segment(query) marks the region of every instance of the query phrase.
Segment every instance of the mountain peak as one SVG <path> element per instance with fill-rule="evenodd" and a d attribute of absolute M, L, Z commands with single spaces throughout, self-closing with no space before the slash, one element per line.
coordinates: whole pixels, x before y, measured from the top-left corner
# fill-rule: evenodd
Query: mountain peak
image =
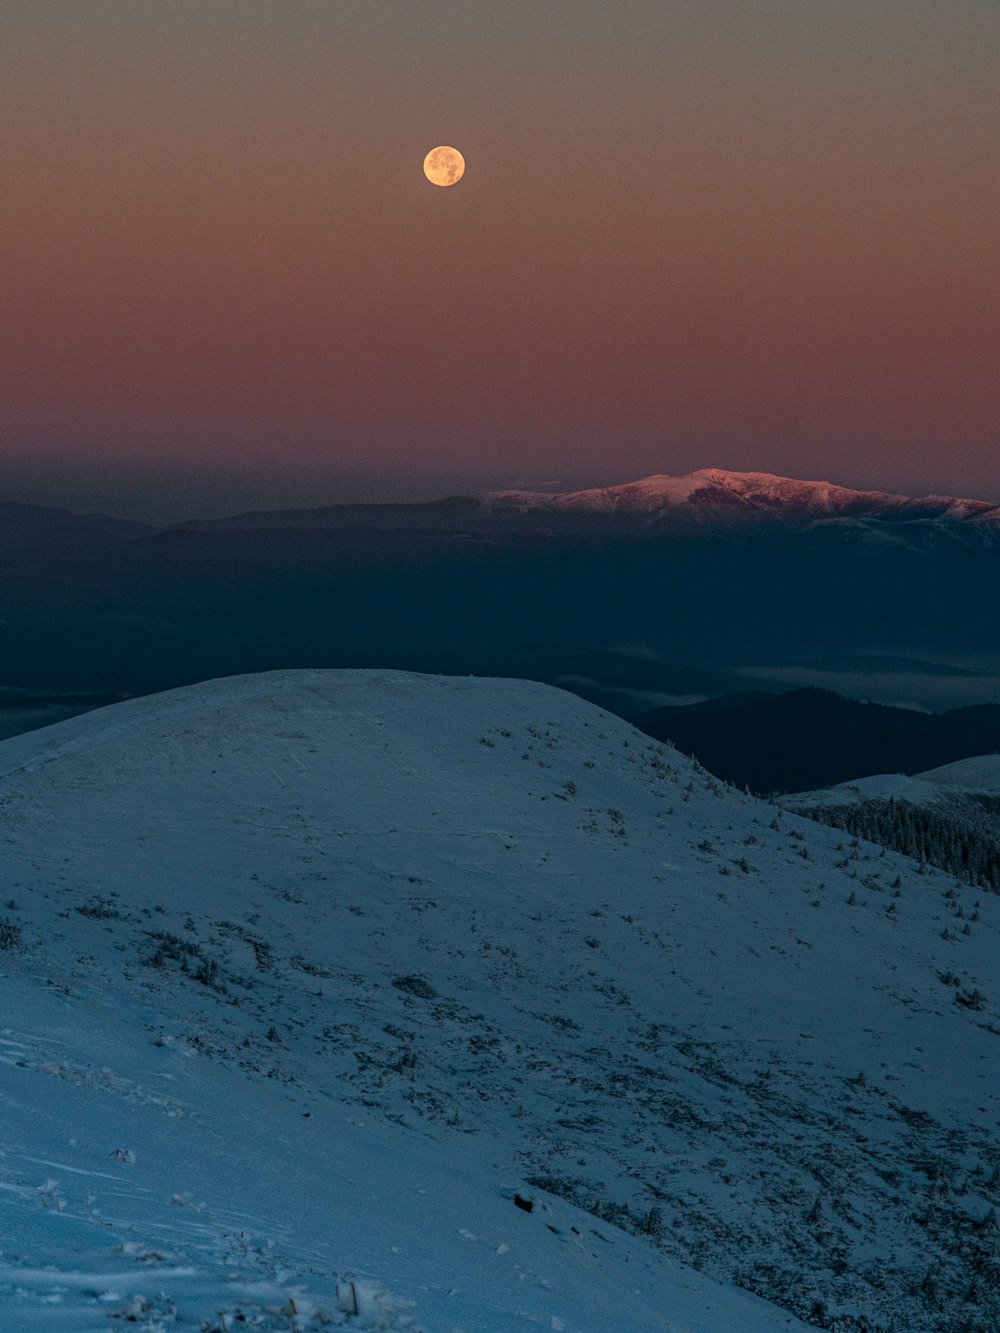
<path fill-rule="evenodd" d="M 854 490 L 825 480 L 801 480 L 764 472 L 739 472 L 712 467 L 681 475 L 657 474 L 614 486 L 559 493 L 516 491 L 491 492 L 481 498 L 484 507 L 494 513 L 601 514 L 619 519 L 644 521 L 645 525 L 686 520 L 715 525 L 784 521 L 792 524 L 822 520 L 928 520 L 1000 522 L 1000 506 L 964 498 L 941 496 L 914 497 L 887 492 Z"/>

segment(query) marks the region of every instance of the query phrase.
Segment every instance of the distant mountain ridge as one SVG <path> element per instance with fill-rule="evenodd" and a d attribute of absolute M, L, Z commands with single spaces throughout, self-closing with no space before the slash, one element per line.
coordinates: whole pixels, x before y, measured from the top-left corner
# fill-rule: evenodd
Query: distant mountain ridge
<path fill-rule="evenodd" d="M 711 468 L 680 476 L 658 474 L 619 486 L 552 495 L 515 491 L 491 493 L 481 499 L 495 513 L 519 512 L 590 513 L 655 523 L 681 517 L 707 524 L 751 523 L 775 520 L 789 523 L 844 519 L 875 519 L 883 521 L 942 520 L 1000 525 L 1000 505 L 962 498 L 938 496 L 912 497 L 877 491 L 857 491 L 823 481 L 802 481 L 767 473 L 743 473 Z"/>
<path fill-rule="evenodd" d="M 42 506 L 0 503 L 0 547 L 52 540 L 79 542 L 129 539 L 164 531 L 188 530 L 214 535 L 270 529 L 369 529 L 405 532 L 463 532 L 612 533 L 621 535 L 780 530 L 834 525 L 886 537 L 886 529 L 941 529 L 992 542 L 1000 538 L 1000 504 L 951 496 L 908 496 L 879 491 L 860 491 L 823 481 L 803 481 L 763 472 L 742 473 L 711 467 L 680 476 L 657 474 L 619 485 L 558 493 L 510 490 L 447 497 L 427 502 L 359 503 L 248 512 L 215 519 L 189 519 L 163 527 Z"/>
<path fill-rule="evenodd" d="M 259 511 L 217 520 L 197 520 L 173 526 L 208 532 L 235 532 L 267 527 L 371 527 L 391 529 L 468 530 L 510 529 L 560 532 L 702 530 L 809 526 L 816 523 L 957 525 L 992 536 L 1000 533 L 1000 504 L 948 496 L 913 497 L 877 491 L 856 491 L 824 481 L 802 481 L 765 473 L 740 473 L 710 467 L 681 476 L 658 474 L 621 485 L 560 493 L 508 490 L 416 503 L 334 505 L 310 509 Z"/>
<path fill-rule="evenodd" d="M 634 724 L 656 739 L 670 743 L 695 758 L 716 776 L 758 793 L 810 791 L 886 773 L 912 774 L 1000 749 L 1000 705 L 982 704 L 931 714 L 850 699 L 813 686 L 774 694 L 752 692 L 712 699 L 699 704 L 658 708 L 631 718 Z"/>
<path fill-rule="evenodd" d="M 936 709 L 988 699 L 1000 670 L 1000 525 L 985 502 L 883 496 L 768 476 L 707 470 L 684 479 L 659 479 L 561 497 L 507 492 L 420 504 L 347 506 L 257 514 L 163 529 L 81 519 L 69 533 L 65 511 L 0 508 L 0 618 L 5 622 L 3 682 L 38 690 L 137 693 L 227 674 L 292 666 L 381 667 L 558 679 L 623 713 L 726 691 L 808 684 Z M 811 773 L 798 789 L 837 779 Z M 624 674 L 610 657 L 635 659 Z M 852 764 L 838 776 L 855 778 L 861 770 Z M 696 671 L 663 670 L 678 662 Z"/>
<path fill-rule="evenodd" d="M 92 513 L 79 513 L 62 508 L 21 503 L 0 501 L 0 550 L 43 543 L 54 545 L 78 545 L 135 538 L 155 532 L 155 527 L 140 522 Z"/>

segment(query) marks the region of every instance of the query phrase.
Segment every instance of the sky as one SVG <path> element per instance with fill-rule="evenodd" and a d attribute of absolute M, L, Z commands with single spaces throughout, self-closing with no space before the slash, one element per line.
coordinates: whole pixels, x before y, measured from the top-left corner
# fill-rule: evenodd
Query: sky
<path fill-rule="evenodd" d="M 45 498 L 164 518 L 271 504 L 415 498 L 494 487 L 572 488 L 716 466 L 920 493 L 931 491 L 1000 500 L 1000 245 L 1000 8 L 994 0 L 513 0 L 491 5 L 454 0 L 0 0 L 0 497 Z M 449 190 L 430 186 L 420 171 L 425 152 L 444 142 L 465 154 L 466 178 Z"/>

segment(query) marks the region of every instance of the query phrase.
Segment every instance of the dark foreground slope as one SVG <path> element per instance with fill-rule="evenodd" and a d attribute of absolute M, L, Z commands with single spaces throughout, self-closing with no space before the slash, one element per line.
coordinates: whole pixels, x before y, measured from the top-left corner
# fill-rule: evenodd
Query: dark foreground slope
<path fill-rule="evenodd" d="M 995 1246 L 999 900 L 975 894 L 866 844 L 845 855 L 837 833 L 742 795 L 610 715 L 543 685 L 381 673 L 290 672 L 225 680 L 115 706 L 0 745 L 5 894 L 0 933 L 4 1131 L 0 1203 L 17 1244 L 0 1256 L 0 1305 L 30 1331 L 61 1309 L 76 1330 L 128 1319 L 188 1328 L 253 1326 L 268 1330 L 338 1326 L 439 1329 L 767 1333 L 797 1318 L 842 1333 L 992 1333 L 1000 1323 L 1000 1285 Z M 336 1276 L 360 1282 L 367 1326 L 342 1307 Z"/>

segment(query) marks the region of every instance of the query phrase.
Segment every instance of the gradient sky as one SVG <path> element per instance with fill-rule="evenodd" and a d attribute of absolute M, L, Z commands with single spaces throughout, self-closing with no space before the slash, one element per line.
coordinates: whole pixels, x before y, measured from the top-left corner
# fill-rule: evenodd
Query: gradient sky
<path fill-rule="evenodd" d="M 102 499 L 107 507 L 205 511 L 257 504 L 426 495 L 491 486 L 604 484 L 707 466 L 770 471 L 864 486 L 1000 497 L 1000 4 L 980 0 L 407 0 L 0 0 L 0 486 L 13 492 Z M 436 190 L 420 174 L 425 151 L 442 141 L 461 148 L 469 167 L 459 187 Z"/>

